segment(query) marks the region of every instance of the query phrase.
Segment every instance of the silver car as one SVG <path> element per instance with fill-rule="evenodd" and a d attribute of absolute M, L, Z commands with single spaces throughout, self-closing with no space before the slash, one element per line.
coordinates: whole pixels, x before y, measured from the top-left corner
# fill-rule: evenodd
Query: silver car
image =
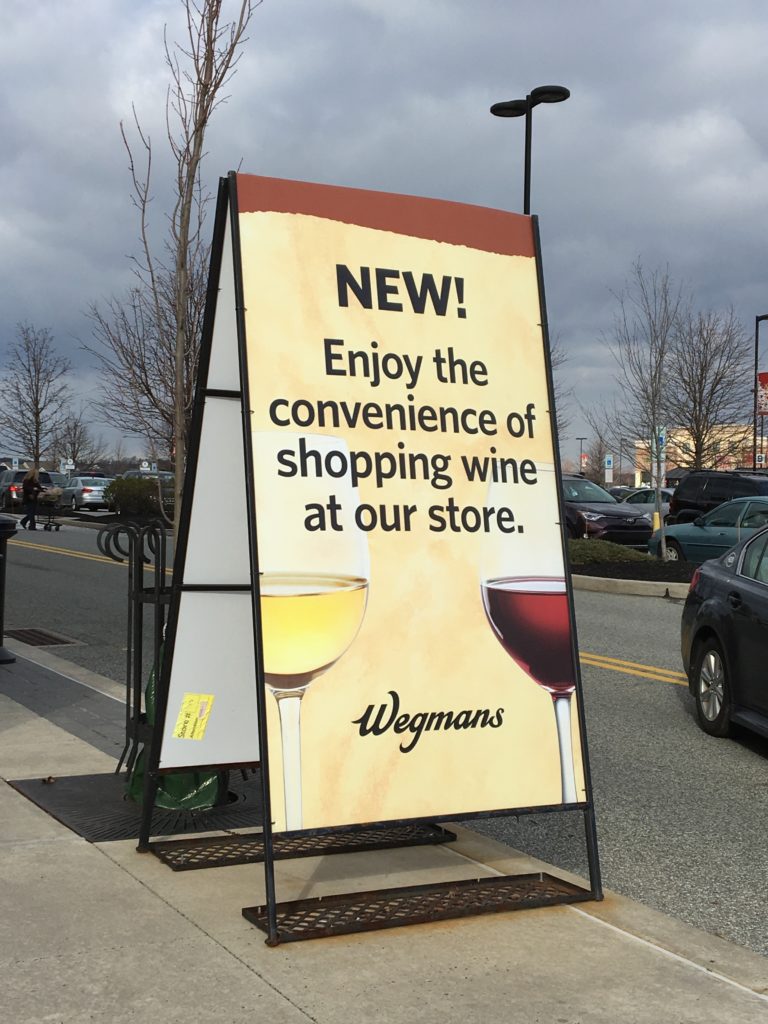
<path fill-rule="evenodd" d="M 648 514 L 652 516 L 656 509 L 656 493 L 654 488 L 643 488 L 631 492 L 623 498 L 619 499 L 621 504 L 627 504 L 640 514 Z M 665 518 L 669 512 L 670 500 L 674 492 L 672 488 L 661 488 L 661 507 L 662 517 Z"/>
<path fill-rule="evenodd" d="M 71 477 L 63 489 L 60 500 L 61 506 L 70 507 L 74 512 L 84 508 L 108 508 L 104 496 L 104 491 L 113 478 L 81 476 L 79 477 Z"/>

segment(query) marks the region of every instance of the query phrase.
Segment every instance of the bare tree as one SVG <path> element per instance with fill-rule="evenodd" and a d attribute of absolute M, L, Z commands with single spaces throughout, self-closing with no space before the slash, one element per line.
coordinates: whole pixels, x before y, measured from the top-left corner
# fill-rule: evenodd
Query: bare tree
<path fill-rule="evenodd" d="M 552 370 L 554 386 L 554 399 L 558 437 L 561 444 L 565 440 L 572 418 L 573 388 L 566 383 L 565 365 L 568 360 L 568 354 L 558 338 L 550 344 L 550 359 Z"/>
<path fill-rule="evenodd" d="M 156 255 L 150 241 L 151 180 L 153 148 L 134 108 L 133 118 L 144 169 L 140 169 L 124 124 L 120 128 L 129 159 L 134 203 L 140 219 L 140 254 L 133 260 L 137 280 L 127 298 L 110 300 L 105 308 L 91 307 L 96 347 L 89 347 L 99 360 L 107 382 L 101 410 L 110 424 L 144 434 L 149 444 L 166 451 L 176 464 L 176 519 L 180 510 L 186 449 L 199 347 L 207 276 L 208 246 L 203 234 L 206 209 L 211 196 L 202 186 L 201 173 L 206 129 L 217 106 L 227 98 L 223 91 L 236 68 L 248 23 L 260 0 L 237 0 L 232 21 L 223 20 L 224 0 L 181 0 L 186 14 L 186 38 L 184 44 L 165 42 L 165 61 L 171 77 L 166 103 L 167 139 L 175 165 L 174 200 L 162 255 Z"/>
<path fill-rule="evenodd" d="M 616 485 L 621 484 L 628 478 L 633 480 L 636 456 L 634 436 L 623 436 L 622 414 L 615 402 L 612 406 L 604 406 L 588 408 L 580 404 L 581 411 L 594 436 L 589 449 L 589 461 L 598 456 L 603 460 L 599 465 L 604 468 L 604 460 L 607 455 L 612 455 Z"/>
<path fill-rule="evenodd" d="M 587 464 L 584 471 L 586 477 L 596 483 L 603 485 L 605 481 L 605 459 L 610 450 L 607 440 L 598 434 L 591 443 L 587 451 Z"/>
<path fill-rule="evenodd" d="M 689 308 L 681 314 L 669 354 L 667 392 L 667 420 L 679 428 L 680 439 L 670 452 L 680 467 L 691 469 L 700 469 L 716 465 L 719 460 L 741 455 L 751 438 L 752 425 L 743 423 L 752 413 L 752 400 L 749 344 L 743 328 L 732 309 L 724 313 L 712 312 L 693 313 Z"/>
<path fill-rule="evenodd" d="M 670 361 L 681 311 L 684 307 L 682 290 L 674 285 L 668 269 L 647 271 L 637 259 L 624 291 L 617 298 L 619 307 L 614 319 L 612 332 L 605 340 L 616 365 L 615 381 L 618 394 L 612 406 L 595 419 L 603 424 L 602 437 L 612 450 L 621 449 L 631 438 L 635 451 L 633 458 L 647 459 L 656 488 L 656 507 L 662 527 L 661 554 L 665 557 L 665 544 L 661 511 L 661 492 L 664 453 L 658 437 L 669 413 L 668 393 Z"/>
<path fill-rule="evenodd" d="M 4 373 L 2 406 L 0 406 L 0 428 L 4 433 L 6 442 L 13 445 L 39 465 L 41 457 L 48 453 L 58 433 L 70 401 L 70 392 L 66 378 L 71 368 L 68 360 L 57 354 L 52 333 L 48 328 L 37 328 L 28 323 L 21 323 L 17 326 L 15 342 L 9 346 L 9 359 Z"/>
<path fill-rule="evenodd" d="M 104 460 L 106 448 L 103 436 L 93 436 L 82 407 L 78 413 L 71 412 L 63 418 L 57 434 L 52 443 L 52 454 L 55 459 L 71 461 L 77 467 L 92 466 Z"/>

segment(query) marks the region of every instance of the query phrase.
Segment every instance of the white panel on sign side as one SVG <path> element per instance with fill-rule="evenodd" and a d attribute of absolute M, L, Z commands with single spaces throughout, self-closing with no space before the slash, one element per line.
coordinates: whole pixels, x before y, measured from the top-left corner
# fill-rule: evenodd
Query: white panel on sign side
<path fill-rule="evenodd" d="M 244 449 L 240 400 L 209 396 L 205 399 L 194 489 L 191 501 L 190 523 L 183 579 L 184 584 L 227 584 L 250 585 L 250 563 L 248 539 Z"/>
<path fill-rule="evenodd" d="M 159 765 L 160 769 L 212 765 L 234 765 L 259 761 L 256 678 L 250 594 L 182 592 Z M 200 716 L 194 730 L 183 721 L 191 713 L 193 717 Z"/>
<path fill-rule="evenodd" d="M 213 328 L 207 388 L 213 390 L 228 390 L 237 391 L 241 390 L 237 335 L 232 238 L 228 219 L 224 235 L 215 318 Z"/>

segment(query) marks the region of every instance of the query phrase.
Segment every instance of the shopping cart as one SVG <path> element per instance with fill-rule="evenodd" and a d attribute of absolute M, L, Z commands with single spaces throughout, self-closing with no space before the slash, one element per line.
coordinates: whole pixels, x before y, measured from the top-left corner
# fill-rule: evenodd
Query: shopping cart
<path fill-rule="evenodd" d="M 58 488 L 50 488 L 41 492 L 38 498 L 38 510 L 37 517 L 42 526 L 45 531 L 59 531 L 61 525 L 57 517 L 61 515 L 62 507 L 60 503 L 62 490 Z"/>

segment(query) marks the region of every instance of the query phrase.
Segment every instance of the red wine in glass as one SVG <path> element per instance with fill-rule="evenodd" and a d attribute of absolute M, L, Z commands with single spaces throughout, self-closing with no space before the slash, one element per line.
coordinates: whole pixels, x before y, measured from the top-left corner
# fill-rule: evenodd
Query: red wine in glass
<path fill-rule="evenodd" d="M 482 599 L 487 618 L 496 636 L 509 655 L 520 665 L 530 678 L 552 696 L 554 706 L 560 754 L 563 804 L 578 802 L 574 772 L 570 725 L 570 705 L 575 686 L 568 601 L 564 577 L 497 577 L 482 582 Z"/>
<path fill-rule="evenodd" d="M 497 637 L 506 651 L 532 679 L 555 697 L 569 695 L 575 690 L 572 660 L 569 609 L 564 579 L 548 577 L 504 577 L 485 581 L 482 586 L 483 603 L 487 617 Z"/>

